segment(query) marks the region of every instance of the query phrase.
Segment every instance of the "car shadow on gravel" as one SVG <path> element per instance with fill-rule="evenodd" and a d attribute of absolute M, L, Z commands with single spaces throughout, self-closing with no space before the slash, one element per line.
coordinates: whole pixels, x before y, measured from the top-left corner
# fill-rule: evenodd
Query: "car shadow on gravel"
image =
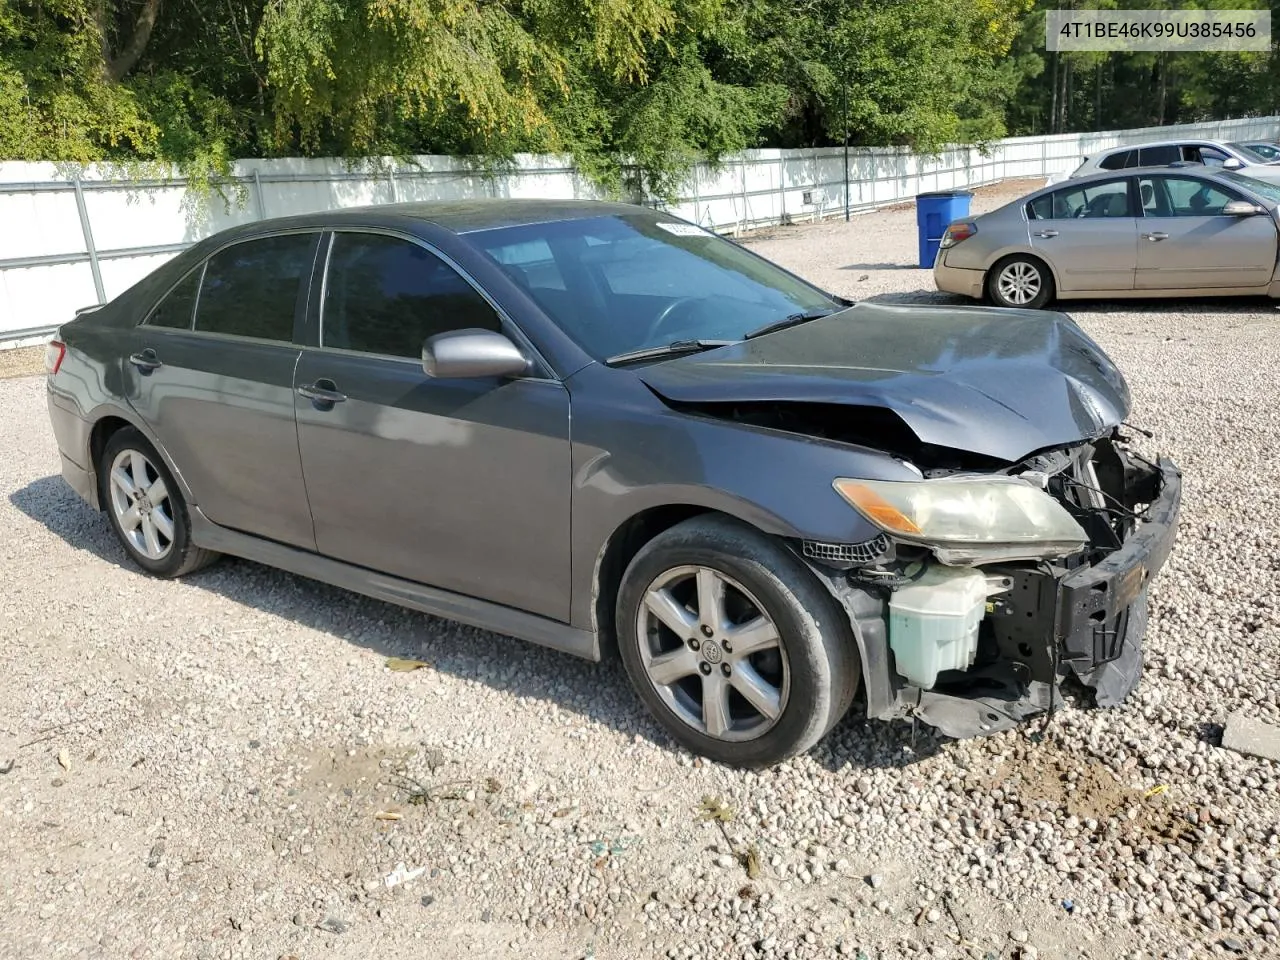
<path fill-rule="evenodd" d="M 515 695 L 545 701 L 628 735 L 640 737 L 674 754 L 684 750 L 649 716 L 633 693 L 616 655 L 596 663 L 391 604 L 252 562 L 229 557 L 180 581 L 184 586 L 203 590 L 243 606 L 327 634 L 385 657 L 411 657 L 428 661 L 435 670 Z M 910 724 L 867 721 L 860 700 L 809 756 L 834 772 L 865 768 L 906 767 L 937 752 L 943 740 L 924 725 L 913 733 Z M 146 575 L 128 560 L 104 515 L 96 512 L 75 494 L 60 476 L 45 476 L 10 494 L 12 506 L 72 546 L 144 579 Z"/>

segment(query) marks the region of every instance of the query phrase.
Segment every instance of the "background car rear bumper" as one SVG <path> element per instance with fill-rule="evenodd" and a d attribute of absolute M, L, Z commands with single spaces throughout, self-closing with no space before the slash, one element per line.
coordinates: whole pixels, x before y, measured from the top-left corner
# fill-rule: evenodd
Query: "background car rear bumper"
<path fill-rule="evenodd" d="M 961 295 L 981 300 L 983 293 L 984 272 L 980 270 L 967 269 L 947 266 L 944 262 L 945 252 L 940 254 L 933 271 L 935 284 L 938 290 Z"/>

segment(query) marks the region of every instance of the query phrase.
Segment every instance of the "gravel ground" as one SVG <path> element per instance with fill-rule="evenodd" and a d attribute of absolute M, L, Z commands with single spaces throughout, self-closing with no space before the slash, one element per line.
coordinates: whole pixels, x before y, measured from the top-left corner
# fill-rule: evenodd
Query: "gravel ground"
<path fill-rule="evenodd" d="M 644 715 L 616 665 L 598 666 L 372 601 L 245 562 L 227 561 L 180 582 L 152 581 L 128 565 L 107 526 L 60 481 L 39 378 L 0 380 L 0 661 L 5 681 L 0 725 L 0 957 L 331 958 L 385 956 L 599 957 L 1132 958 L 1280 955 L 1280 766 L 1218 747 L 1223 721 L 1234 710 L 1280 723 L 1280 414 L 1280 316 L 1268 302 L 1147 302 L 1067 307 L 1126 369 L 1136 398 L 1135 418 L 1187 472 L 1180 542 L 1152 593 L 1147 675 L 1132 702 L 1108 713 L 1064 709 L 1049 723 L 980 741 L 950 742 L 921 729 L 848 718 L 810 755 L 756 774 L 705 763 L 674 747 Z M 747 238 L 761 252 L 850 297 L 938 300 L 927 273 L 914 269 L 914 212 L 909 208 Z M 733 808 L 728 823 L 699 819 L 707 797 Z M 408 673 L 387 669 L 388 656 L 421 658 L 428 665 Z M 383 880 L 399 863 L 424 872 L 390 888 Z M 759 872 L 750 878 L 735 854 L 754 846 Z M 1012 195 L 1008 186 L 975 197 L 976 210 Z"/>

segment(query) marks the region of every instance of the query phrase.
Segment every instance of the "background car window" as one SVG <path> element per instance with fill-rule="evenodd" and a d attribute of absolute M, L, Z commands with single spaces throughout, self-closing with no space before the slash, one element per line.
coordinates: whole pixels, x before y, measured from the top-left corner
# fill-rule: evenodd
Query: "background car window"
<path fill-rule="evenodd" d="M 189 330 L 192 326 L 192 320 L 202 271 L 198 268 L 193 271 L 175 287 L 165 297 L 153 310 L 145 322 L 150 326 Z"/>
<path fill-rule="evenodd" d="M 1171 217 L 1210 216 L 1221 215 L 1225 204 L 1240 197 L 1205 180 L 1176 177 L 1140 178 L 1139 190 L 1146 216 Z"/>
<path fill-rule="evenodd" d="M 1227 153 L 1214 147 L 1206 146 L 1197 147 L 1198 158 L 1200 162 L 1208 166 L 1217 167 L 1221 167 L 1229 157 Z"/>
<path fill-rule="evenodd" d="M 207 263 L 200 292 L 195 327 L 198 331 L 288 342 L 292 340 L 296 305 L 300 281 L 312 268 L 316 234 L 291 234 L 237 243 L 215 254 Z"/>
<path fill-rule="evenodd" d="M 1031 218 L 1039 219 L 1111 218 L 1133 216 L 1129 205 L 1128 180 L 1118 180 L 1091 185 L 1087 187 L 1067 188 L 1033 199 L 1028 206 Z"/>
<path fill-rule="evenodd" d="M 322 346 L 414 359 L 420 358 L 424 341 L 435 334 L 466 328 L 480 328 L 500 332 L 503 326 L 494 309 L 463 277 L 441 259 L 415 243 L 388 235 L 335 233 L 325 283 L 321 337 Z"/>
<path fill-rule="evenodd" d="M 1098 164 L 1100 168 L 1106 170 L 1115 170 L 1135 166 L 1137 162 L 1137 150 L 1130 150 L 1117 152 L 1106 157 Z"/>
<path fill-rule="evenodd" d="M 1170 164 L 1183 159 L 1181 147 L 1175 145 L 1167 145 L 1152 147 L 1144 147 L 1140 149 L 1139 162 L 1140 166 L 1157 166 Z"/>

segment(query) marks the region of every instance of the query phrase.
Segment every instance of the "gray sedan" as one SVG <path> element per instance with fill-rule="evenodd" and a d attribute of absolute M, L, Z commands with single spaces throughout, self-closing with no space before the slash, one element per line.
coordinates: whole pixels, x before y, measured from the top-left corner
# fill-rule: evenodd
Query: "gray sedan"
<path fill-rule="evenodd" d="M 616 649 L 640 698 L 681 745 L 724 762 L 759 766 L 809 748 L 842 717 L 863 685 L 868 714 L 881 719 L 912 716 L 957 736 L 999 731 L 1054 706 L 1058 682 L 1074 675 L 1105 705 L 1123 699 L 1139 680 L 1148 584 L 1172 546 L 1181 488 L 1176 467 L 1129 452 L 1121 426 L 1131 406 L 1125 379 L 1094 342 L 1066 317 L 973 308 L 848 304 L 700 227 L 645 208 L 590 202 L 497 201 L 370 208 L 256 223 L 205 239 L 108 304 L 63 325 L 48 351 L 48 401 L 66 481 L 107 516 L 130 560 L 156 577 L 189 575 L 224 552 L 595 660 Z"/>
<path fill-rule="evenodd" d="M 1096 174 L 1048 187 L 986 214 L 949 225 L 933 267 L 938 290 L 991 300 L 999 306 L 1038 308 L 1057 298 L 1280 295 L 1276 272 L 1280 186 L 1235 172 L 1194 167 L 1160 167 Z"/>

